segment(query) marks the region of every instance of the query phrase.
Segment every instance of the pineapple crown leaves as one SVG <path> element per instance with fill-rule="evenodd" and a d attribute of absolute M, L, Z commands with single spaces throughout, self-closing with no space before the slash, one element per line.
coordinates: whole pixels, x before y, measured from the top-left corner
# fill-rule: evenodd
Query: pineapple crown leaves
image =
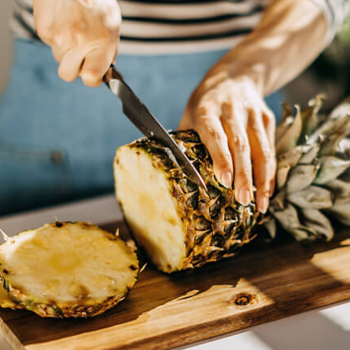
<path fill-rule="evenodd" d="M 309 102 L 309 106 L 303 111 L 296 105 L 293 113 L 290 105 L 284 104 L 284 111 L 281 122 L 276 131 L 277 170 L 276 177 L 276 191 L 269 208 L 269 215 L 263 222 L 272 239 L 276 237 L 277 224 L 301 241 L 311 241 L 321 238 L 329 240 L 333 238 L 334 232 L 328 216 L 334 217 L 343 224 L 350 225 L 350 138 L 346 138 L 350 135 L 350 97 L 338 106 L 327 116 L 320 113 L 324 96 L 319 94 Z"/>

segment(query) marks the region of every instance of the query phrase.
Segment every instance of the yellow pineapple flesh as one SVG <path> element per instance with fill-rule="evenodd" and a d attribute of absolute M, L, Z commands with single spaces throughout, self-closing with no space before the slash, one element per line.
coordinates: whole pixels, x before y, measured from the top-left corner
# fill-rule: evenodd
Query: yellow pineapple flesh
<path fill-rule="evenodd" d="M 65 222 L 58 222 L 51 224 L 47 224 L 40 228 L 23 232 L 11 238 L 0 247 L 0 271 L 3 284 L 3 288 L 11 302 L 17 307 L 33 311 L 43 317 L 85 317 L 97 315 L 112 307 L 125 298 L 136 282 L 139 270 L 138 260 L 134 251 L 129 247 L 117 236 L 102 230 L 91 224 L 80 222 L 75 223 Z M 9 302 L 4 294 L 3 305 Z"/>

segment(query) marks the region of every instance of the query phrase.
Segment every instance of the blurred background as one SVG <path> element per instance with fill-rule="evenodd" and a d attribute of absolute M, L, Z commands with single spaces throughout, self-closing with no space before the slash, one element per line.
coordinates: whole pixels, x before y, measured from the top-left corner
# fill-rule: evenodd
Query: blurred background
<path fill-rule="evenodd" d="M 329 109 L 344 98 L 350 94 L 350 22 L 349 18 L 331 45 L 307 70 L 284 89 L 286 100 L 290 102 L 305 105 L 312 96 L 320 92 L 326 93 L 327 99 L 324 108 Z M 8 24 L 12 7 L 12 0 L 0 1 L 0 97 L 6 86 L 9 76 L 11 65 L 12 53 L 12 42 Z"/>
<path fill-rule="evenodd" d="M 12 7 L 12 1 L 6 0 L 2 0 L 0 3 L 0 97 L 4 90 L 8 80 L 11 63 L 12 55 L 12 43 L 11 36 L 9 30 L 9 20 Z"/>
<path fill-rule="evenodd" d="M 324 92 L 327 98 L 324 105 L 325 109 L 330 109 L 346 97 L 350 95 L 350 22 L 349 15 L 342 28 L 338 33 L 332 43 L 318 58 L 310 67 L 284 89 L 286 94 L 287 100 L 292 103 L 297 103 L 303 105 L 314 95 L 320 92 Z"/>

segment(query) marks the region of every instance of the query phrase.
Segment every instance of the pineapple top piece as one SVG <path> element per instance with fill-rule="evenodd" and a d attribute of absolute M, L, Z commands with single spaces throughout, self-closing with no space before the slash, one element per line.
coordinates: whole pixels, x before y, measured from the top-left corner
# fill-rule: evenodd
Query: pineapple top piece
<path fill-rule="evenodd" d="M 293 235 L 299 241 L 313 241 L 319 239 L 333 239 L 334 231 L 328 215 L 346 225 L 350 225 L 350 179 L 349 175 L 350 163 L 350 139 L 350 100 L 348 99 L 338 106 L 327 116 L 320 113 L 323 97 L 319 94 L 315 99 L 311 100 L 308 108 L 301 111 L 297 105 L 293 116 L 292 110 L 288 105 L 284 104 L 284 115 L 281 122 L 276 131 L 277 169 L 277 186 L 275 194 L 270 203 L 268 217 L 264 219 L 266 227 L 273 239 L 276 235 L 278 225 Z"/>

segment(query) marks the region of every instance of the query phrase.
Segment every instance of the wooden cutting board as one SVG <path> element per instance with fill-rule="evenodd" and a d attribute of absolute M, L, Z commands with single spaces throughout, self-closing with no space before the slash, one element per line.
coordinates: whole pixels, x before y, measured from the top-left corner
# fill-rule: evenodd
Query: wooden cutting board
<path fill-rule="evenodd" d="M 260 243 L 251 244 L 234 258 L 209 265 L 197 270 L 176 274 L 169 276 L 158 272 L 149 265 L 142 273 L 138 283 L 126 300 L 113 309 L 93 319 L 77 320 L 43 319 L 32 313 L 25 311 L 0 310 L 1 331 L 14 349 L 43 350 L 73 350 L 148 349 L 166 349 L 190 343 L 274 320 L 348 299 L 350 298 L 350 230 L 341 230 L 334 241 L 309 248 L 302 247 L 296 243 L 290 243 L 271 246 Z M 117 226 L 122 227 L 122 235 L 128 234 L 123 223 L 107 226 L 112 232 Z"/>

